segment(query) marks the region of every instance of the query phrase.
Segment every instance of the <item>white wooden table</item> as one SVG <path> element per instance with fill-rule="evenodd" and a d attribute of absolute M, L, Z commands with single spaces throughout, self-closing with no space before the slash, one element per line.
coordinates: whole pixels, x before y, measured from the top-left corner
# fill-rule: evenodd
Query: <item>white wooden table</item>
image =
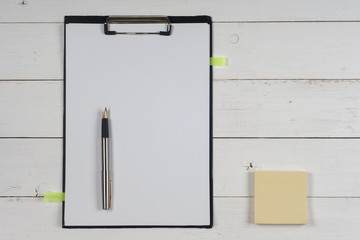
<path fill-rule="evenodd" d="M 358 239 L 360 231 L 360 1 L 352 0 L 252 0 L 196 1 L 178 0 L 174 1 L 158 0 L 147 1 L 121 0 L 83 0 L 79 1 L 21 0 L 1 0 L 0 5 L 0 228 L 0 239 L 154 239 Z M 44 202 L 43 192 L 62 191 L 63 38 L 63 16 L 101 14 L 120 15 L 140 14 L 177 15 L 211 15 L 214 21 L 214 56 L 227 56 L 228 67 L 214 67 L 214 227 L 210 229 L 136 229 L 74 230 L 61 228 L 61 202 Z M 308 193 L 308 224 L 303 226 L 253 225 L 253 195 L 251 178 L 253 170 L 301 170 L 309 172 Z"/>

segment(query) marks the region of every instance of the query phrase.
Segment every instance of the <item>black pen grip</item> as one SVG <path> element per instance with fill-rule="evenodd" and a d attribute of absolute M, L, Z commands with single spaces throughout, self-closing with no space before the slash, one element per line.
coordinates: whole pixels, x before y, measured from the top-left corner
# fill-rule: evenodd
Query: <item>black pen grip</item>
<path fill-rule="evenodd" d="M 102 138 L 109 138 L 109 132 L 108 119 L 104 118 L 102 120 Z"/>

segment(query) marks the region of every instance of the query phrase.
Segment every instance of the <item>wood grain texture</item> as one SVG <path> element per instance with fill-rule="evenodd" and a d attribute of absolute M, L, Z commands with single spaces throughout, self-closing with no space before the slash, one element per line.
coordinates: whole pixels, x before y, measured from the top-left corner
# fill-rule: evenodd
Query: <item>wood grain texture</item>
<path fill-rule="evenodd" d="M 228 80 L 214 82 L 214 137 L 360 137 L 360 98 L 358 93 L 360 89 L 360 81 L 352 80 L 335 81 L 293 80 Z M 59 81 L 0 81 L 0 108 L 5 114 L 0 114 L 0 121 L 2 125 L 0 129 L 0 137 L 62 137 L 63 95 L 63 82 Z"/>
<path fill-rule="evenodd" d="M 185 239 L 192 240 L 205 239 L 209 240 L 216 239 L 252 239 L 256 240 L 265 239 L 292 240 L 315 239 L 321 240 L 334 239 L 355 239 L 358 235 L 358 224 L 360 220 L 360 199 L 308 199 L 309 212 L 308 213 L 308 225 L 253 225 L 253 199 L 214 199 L 214 227 L 210 229 L 185 229 L 181 228 L 169 229 L 108 229 L 74 230 L 61 228 L 61 202 L 44 202 L 42 198 L 37 199 L 11 198 L 0 198 L 0 226 L 3 239 L 26 239 L 30 240 L 47 239 L 59 240 L 68 239 L 83 239 L 92 240 L 104 238 L 109 239 L 137 239 L 169 239 L 169 235 L 173 239 Z"/>
<path fill-rule="evenodd" d="M 252 80 L 246 81 L 238 80 L 230 81 L 216 81 L 214 85 L 214 136 L 219 137 L 360 137 L 360 127 L 359 114 L 360 106 L 360 100 L 358 92 L 360 89 L 360 81 L 353 80 L 333 81 L 324 81 L 302 80 L 293 81 L 279 80 L 274 81 L 258 80 Z"/>
<path fill-rule="evenodd" d="M 158 0 L 156 2 L 144 0 L 124 0 L 120 1 L 114 0 L 107 0 L 101 1 L 97 0 L 63 1 L 35 0 L 25 0 L 24 5 L 22 1 L 6 0 L 2 0 L 0 4 L 0 22 L 62 22 L 64 15 L 169 15 L 211 15 L 215 21 L 285 21 L 352 20 L 360 20 L 360 5 L 358 1 L 354 0 L 316 0 L 318 1 L 304 0 L 285 1 L 279 0 L 262 0 L 254 1 L 250 0 L 200 1 L 194 1 L 178 0 L 174 1 Z"/>
<path fill-rule="evenodd" d="M 0 82 L 0 107 L 2 114 L 0 114 L 0 121 L 1 125 L 0 130 L 0 137 L 62 137 L 63 100 L 63 83 L 54 81 L 40 82 L 29 82 L 15 81 L 8 82 Z"/>
<path fill-rule="evenodd" d="M 303 171 L 307 172 L 307 195 L 312 197 L 345 196 L 360 196 L 360 179 L 356 176 L 360 176 L 360 161 L 357 159 L 360 154 L 360 139 L 247 139 L 243 139 L 221 140 L 218 139 L 214 141 L 214 191 L 217 196 L 253 196 L 253 171 Z"/>
<path fill-rule="evenodd" d="M 0 220 L 1 238 L 10 239 L 130 239 L 200 239 L 353 239 L 359 236 L 358 226 L 360 221 L 359 139 L 333 139 L 338 138 L 360 138 L 359 110 L 360 72 L 360 2 L 356 0 L 295 0 L 291 1 L 275 0 L 174 1 L 122 0 L 81 0 L 77 1 L 21 0 L 1 0 L 0 5 L 0 121 Z M 214 21 L 214 56 L 224 56 L 228 58 L 228 67 L 214 67 L 214 134 L 218 139 L 214 140 L 214 229 L 131 229 L 77 230 L 61 229 L 61 203 L 43 201 L 42 194 L 47 191 L 61 191 L 62 184 L 63 46 L 63 15 L 92 15 L 130 15 L 134 14 L 195 15 L 205 14 L 212 16 Z M 302 170 L 308 172 L 308 210 L 309 220 L 306 226 L 253 225 L 252 174 L 253 170 Z M 281 139 L 246 139 L 251 138 L 274 137 Z M 18 198 L 8 198 L 3 196 L 26 196 Z M 35 139 L 49 136 L 53 139 Z M 309 137 L 330 139 L 305 139 Z M 299 137 L 304 139 L 287 139 Z"/>
<path fill-rule="evenodd" d="M 360 79 L 360 69 L 357 64 L 360 60 L 360 22 L 322 22 L 318 23 L 214 23 L 214 56 L 224 56 L 228 58 L 228 66 L 222 67 L 214 67 L 214 79 Z M 63 24 L 0 24 L 0 32 L 4 33 L 0 39 L 0 54 L 7 57 L 0 59 L 0 80 L 19 79 L 63 79 Z"/>
<path fill-rule="evenodd" d="M 226 56 L 228 59 L 228 66 L 216 69 L 215 73 L 216 79 L 328 79 L 351 78 L 360 78 L 360 73 L 358 65 L 360 61 L 360 48 L 357 43 L 360 42 L 360 22 L 355 22 L 351 23 L 270 23 L 248 24 L 243 23 L 222 25 L 214 24 L 214 56 Z"/>
<path fill-rule="evenodd" d="M 0 79 L 4 80 L 19 79 L 63 79 L 63 25 L 59 24 L 0 24 L 0 31 L 1 35 L 0 42 L 0 55 L 4 57 L 0 57 Z"/>
<path fill-rule="evenodd" d="M 43 196 L 45 192 L 62 192 L 62 139 L 0 139 L 0 167 L 2 170 L 0 176 L 0 196 Z"/>
<path fill-rule="evenodd" d="M 357 158 L 360 154 L 360 139 L 238 139 L 232 140 L 214 139 L 214 146 L 213 174 L 214 182 L 214 196 L 245 196 L 253 196 L 253 174 L 254 170 L 306 171 L 308 175 L 308 196 L 315 197 L 360 197 L 360 181 L 358 177 L 360 173 L 360 162 Z M 62 139 L 0 139 L 0 167 L 3 171 L 0 175 L 0 196 L 43 196 L 44 192 L 53 191 L 62 191 Z"/>

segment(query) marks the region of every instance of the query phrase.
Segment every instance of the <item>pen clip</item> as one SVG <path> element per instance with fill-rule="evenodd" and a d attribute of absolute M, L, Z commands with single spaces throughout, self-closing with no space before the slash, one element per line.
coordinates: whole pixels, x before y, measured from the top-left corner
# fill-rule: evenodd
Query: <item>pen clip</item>
<path fill-rule="evenodd" d="M 110 210 L 112 207 L 112 183 L 111 179 L 109 180 L 110 184 L 110 190 L 109 205 Z"/>

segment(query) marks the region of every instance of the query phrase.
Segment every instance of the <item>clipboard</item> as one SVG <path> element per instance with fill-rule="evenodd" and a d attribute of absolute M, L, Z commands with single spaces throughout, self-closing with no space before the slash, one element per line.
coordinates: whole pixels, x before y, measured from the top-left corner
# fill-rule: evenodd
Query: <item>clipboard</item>
<path fill-rule="evenodd" d="M 167 16 L 65 16 L 64 29 L 64 76 L 63 189 L 66 197 L 63 203 L 62 218 L 62 228 L 79 228 L 188 227 L 211 228 L 213 224 L 212 154 L 212 68 L 209 61 L 212 56 L 212 22 L 209 16 L 174 17 Z M 109 109 L 110 133 L 110 160 L 112 184 L 112 210 L 103 210 L 101 200 L 101 114 L 105 107 Z"/>

